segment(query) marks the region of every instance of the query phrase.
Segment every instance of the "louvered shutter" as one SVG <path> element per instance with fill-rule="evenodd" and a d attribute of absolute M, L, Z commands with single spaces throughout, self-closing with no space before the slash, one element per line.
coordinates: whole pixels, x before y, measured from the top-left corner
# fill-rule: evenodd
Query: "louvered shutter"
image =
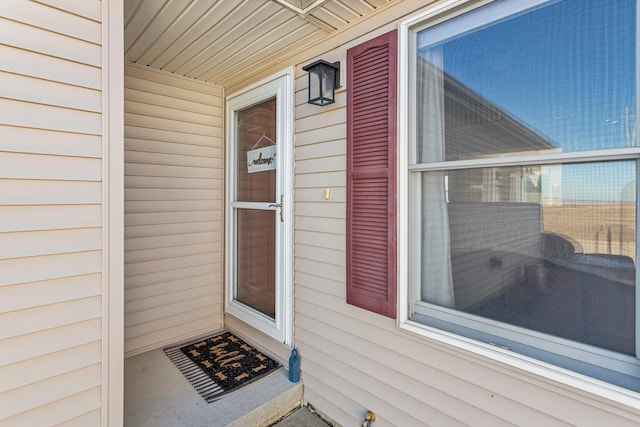
<path fill-rule="evenodd" d="M 393 31 L 368 41 L 347 51 L 347 281 L 347 303 L 393 318 L 396 316 L 396 183 L 395 179 L 396 143 L 397 31 Z"/>

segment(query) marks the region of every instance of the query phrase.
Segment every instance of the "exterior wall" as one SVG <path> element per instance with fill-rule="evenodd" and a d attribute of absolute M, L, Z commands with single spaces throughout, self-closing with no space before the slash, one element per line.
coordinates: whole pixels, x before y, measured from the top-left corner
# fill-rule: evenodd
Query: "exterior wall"
<path fill-rule="evenodd" d="M 223 91 L 218 87 L 132 65 L 125 65 L 125 354 L 131 355 L 217 329 L 222 327 L 223 211 L 223 150 L 222 141 Z"/>
<path fill-rule="evenodd" d="M 461 425 L 492 426 L 515 425 L 636 425 L 640 420 L 640 398 L 634 393 L 612 393 L 606 398 L 570 386 L 571 378 L 561 383 L 488 357 L 446 343 L 428 339 L 397 328 L 395 321 L 346 304 L 345 262 L 346 96 L 344 89 L 338 90 L 336 103 L 326 107 L 315 107 L 306 103 L 307 77 L 300 67 L 320 58 L 345 64 L 346 49 L 397 27 L 398 21 L 424 8 L 424 2 L 407 0 L 391 6 L 349 30 L 293 59 L 297 65 L 295 123 L 295 342 L 301 356 L 302 379 L 305 385 L 305 400 L 342 425 L 354 425 L 363 419 L 367 409 L 377 414 L 376 426 Z M 331 199 L 324 200 L 325 188 L 330 188 Z"/>
<path fill-rule="evenodd" d="M 108 168 L 105 144 L 103 137 L 104 115 L 103 88 L 106 44 L 103 45 L 103 11 L 109 8 L 97 0 L 83 2 L 46 0 L 39 3 L 15 0 L 0 2 L 0 167 L 0 333 L 0 425 L 36 425 L 66 423 L 73 425 L 99 425 L 107 423 L 109 410 L 103 408 L 108 396 L 117 396 L 106 387 L 109 376 L 105 355 L 109 352 L 105 285 L 109 260 L 104 240 L 109 231 L 107 224 L 109 196 L 103 184 L 103 168 Z"/>

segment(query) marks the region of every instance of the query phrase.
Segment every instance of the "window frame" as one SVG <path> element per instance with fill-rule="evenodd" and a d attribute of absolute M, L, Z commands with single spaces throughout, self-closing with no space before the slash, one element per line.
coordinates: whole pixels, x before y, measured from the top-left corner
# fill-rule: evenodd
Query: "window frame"
<path fill-rule="evenodd" d="M 636 177 L 640 177 L 640 147 L 555 153 L 497 158 L 488 158 L 411 164 L 409 159 L 415 159 L 415 117 L 414 98 L 416 35 L 419 31 L 429 28 L 491 3 L 496 0 L 449 0 L 428 8 L 422 12 L 399 23 L 398 68 L 398 160 L 397 173 L 398 244 L 397 251 L 398 273 L 398 328 L 412 336 L 418 336 L 432 343 L 445 344 L 467 352 L 559 382 L 619 401 L 630 398 L 637 406 L 640 393 L 624 386 L 626 379 L 631 382 L 640 380 L 640 291 L 637 286 L 640 281 L 640 268 L 636 268 L 636 290 L 635 294 L 636 320 L 636 357 L 552 336 L 535 331 L 486 319 L 481 322 L 506 332 L 498 337 L 471 325 L 478 323 L 478 316 L 417 301 L 413 288 L 420 274 L 415 258 L 420 248 L 411 247 L 411 224 L 415 224 L 413 201 L 418 200 L 419 195 L 409 193 L 418 187 L 409 183 L 422 172 L 492 167 L 582 163 L 630 160 L 636 161 Z M 593 349 L 597 350 L 586 360 L 599 366 L 600 373 L 574 371 L 571 366 L 580 363 L 581 357 Z M 421 305 L 429 306 L 430 315 L 419 315 L 426 323 L 410 319 L 410 315 Z M 636 214 L 636 242 L 640 234 L 640 215 Z M 636 185 L 636 210 L 640 205 L 640 185 Z M 547 3 L 540 0 L 529 0 L 528 5 Z M 636 65 L 636 77 L 640 72 L 640 65 Z M 636 26 L 636 39 L 640 31 Z M 608 382 L 610 378 L 615 378 L 615 382 Z M 598 376 L 608 378 L 600 381 Z M 545 345 L 541 351 L 538 345 Z M 527 343 L 522 342 L 526 335 Z M 636 104 L 640 103 L 636 96 Z"/>

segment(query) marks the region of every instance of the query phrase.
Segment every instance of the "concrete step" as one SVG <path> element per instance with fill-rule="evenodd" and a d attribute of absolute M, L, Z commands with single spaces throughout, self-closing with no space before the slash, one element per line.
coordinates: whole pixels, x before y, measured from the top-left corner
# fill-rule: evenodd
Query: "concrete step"
<path fill-rule="evenodd" d="M 272 426 L 275 427 L 341 427 L 333 421 L 323 419 L 315 410 L 310 410 L 310 406 L 305 406 L 300 408 L 277 423 Z"/>
<path fill-rule="evenodd" d="M 238 395 L 238 401 L 244 406 L 249 406 L 248 403 L 254 404 L 259 402 L 261 404 L 229 423 L 226 427 L 269 426 L 283 418 L 302 406 L 303 400 L 303 389 L 301 381 L 295 384 L 289 382 L 286 372 L 282 371 L 268 378 L 262 380 L 242 391 L 227 398 L 232 398 Z M 275 389 L 281 391 L 274 393 Z"/>
<path fill-rule="evenodd" d="M 128 427 L 171 427 L 179 425 L 194 427 L 200 426 L 213 427 L 257 427 L 270 425 L 301 406 L 303 401 L 303 392 L 302 383 L 291 383 L 288 379 L 287 372 L 283 370 L 247 386 L 233 394 L 211 403 L 206 403 L 162 351 L 158 349 L 125 359 L 125 408 L 124 425 Z"/>

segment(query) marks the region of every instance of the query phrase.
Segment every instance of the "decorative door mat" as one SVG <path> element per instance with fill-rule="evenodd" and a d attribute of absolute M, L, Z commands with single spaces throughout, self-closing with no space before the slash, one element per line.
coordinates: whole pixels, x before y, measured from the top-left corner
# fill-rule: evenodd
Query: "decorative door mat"
<path fill-rule="evenodd" d="M 190 344 L 166 349 L 164 351 L 170 359 L 205 400 L 210 403 L 238 390 L 244 386 L 279 370 L 282 366 L 277 362 L 265 355 L 230 332 L 226 331 L 217 335 L 199 340 Z"/>

